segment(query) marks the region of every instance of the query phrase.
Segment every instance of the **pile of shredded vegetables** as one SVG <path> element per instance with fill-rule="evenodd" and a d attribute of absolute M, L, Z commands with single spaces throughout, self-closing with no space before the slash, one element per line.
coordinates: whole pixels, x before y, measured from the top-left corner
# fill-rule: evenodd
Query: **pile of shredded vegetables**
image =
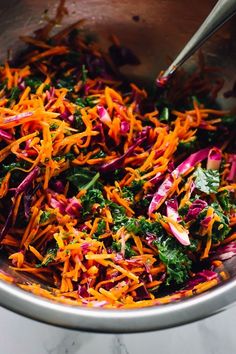
<path fill-rule="evenodd" d="M 95 42 L 77 29 L 81 21 L 50 37 L 50 32 L 66 11 L 62 0 L 55 19 L 51 19 L 45 27 L 37 31 L 34 37 L 23 37 L 30 46 L 21 55 L 16 64 L 6 62 L 0 69 L 0 230 L 2 256 L 7 253 L 12 270 L 30 275 L 32 281 L 17 283 L 21 288 L 64 303 L 109 308 L 126 308 L 150 306 L 177 300 L 209 289 L 228 277 L 222 261 L 236 255 L 236 212 L 235 207 L 236 165 L 235 142 L 233 135 L 235 120 L 229 113 L 214 108 L 212 96 L 208 108 L 201 99 L 201 93 L 215 95 L 220 80 L 213 89 L 205 79 L 189 78 L 182 93 L 187 94 L 189 85 L 195 88 L 195 97 L 188 96 L 184 104 L 177 111 L 167 99 L 150 98 L 145 91 L 123 79 L 118 67 L 125 64 L 138 64 L 138 59 L 114 37 L 109 56 L 101 51 Z M 14 277 L 1 271 L 0 278 L 14 282 Z"/>

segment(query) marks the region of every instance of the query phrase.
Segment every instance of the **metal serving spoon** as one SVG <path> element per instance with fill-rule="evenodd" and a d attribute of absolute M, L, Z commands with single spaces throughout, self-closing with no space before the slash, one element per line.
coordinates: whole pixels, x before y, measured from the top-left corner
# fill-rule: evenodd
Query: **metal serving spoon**
<path fill-rule="evenodd" d="M 164 87 L 169 79 L 174 73 L 197 49 L 218 29 L 228 20 L 236 13 L 236 0 L 219 0 L 213 9 L 197 31 L 190 40 L 185 46 L 167 70 L 161 73 L 156 80 L 157 87 Z"/>

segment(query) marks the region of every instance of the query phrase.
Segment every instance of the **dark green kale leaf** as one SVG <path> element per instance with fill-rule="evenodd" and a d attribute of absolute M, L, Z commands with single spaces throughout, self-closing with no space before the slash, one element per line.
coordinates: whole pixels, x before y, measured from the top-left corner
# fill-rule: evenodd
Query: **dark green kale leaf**
<path fill-rule="evenodd" d="M 14 101 L 18 100 L 20 95 L 21 91 L 18 87 L 13 87 L 11 91 L 10 90 L 10 95 L 8 99 L 8 106 Z"/>
<path fill-rule="evenodd" d="M 130 242 L 126 242 L 125 245 L 125 258 L 129 258 L 133 256 L 136 256 L 137 254 L 132 248 L 131 244 Z M 121 250 L 121 243 L 119 242 L 113 242 L 112 245 L 112 249 L 117 252 L 120 252 Z"/>
<path fill-rule="evenodd" d="M 74 90 L 74 86 L 76 83 L 76 79 L 71 76 L 66 76 L 68 77 L 63 77 L 58 80 L 57 79 L 56 86 L 59 88 L 67 88 L 69 92 L 72 92 Z"/>
<path fill-rule="evenodd" d="M 207 194 L 213 193 L 217 193 L 219 186 L 220 182 L 220 178 L 219 171 L 217 170 L 213 170 L 209 169 L 209 170 L 198 167 L 194 174 L 195 180 L 195 184 L 197 189 Z"/>
<path fill-rule="evenodd" d="M 79 190 L 84 189 L 86 190 L 93 187 L 98 186 L 98 180 L 100 176 L 100 174 L 85 168 L 77 167 L 75 167 L 68 170 L 66 178 L 69 181 Z"/>
<path fill-rule="evenodd" d="M 51 248 L 48 249 L 45 258 L 44 256 L 44 260 L 41 263 L 36 265 L 37 268 L 44 267 L 48 266 L 51 262 L 53 262 L 57 254 L 58 248 L 57 244 L 55 247 Z"/>
<path fill-rule="evenodd" d="M 177 151 L 177 155 L 179 153 L 190 153 L 194 151 L 195 149 L 196 151 L 197 139 L 195 135 L 192 140 L 187 142 L 180 141 L 178 145 Z"/>
<path fill-rule="evenodd" d="M 79 97 L 75 99 L 75 104 L 83 108 L 88 106 L 92 108 L 93 107 L 97 104 L 96 103 L 94 100 L 94 97 L 87 97 L 81 98 L 83 97 Z"/>
<path fill-rule="evenodd" d="M 98 226 L 96 231 L 93 235 L 93 238 L 98 239 L 100 235 L 104 234 L 106 230 L 106 224 L 105 220 L 101 220 L 100 222 L 99 220 Z"/>
<path fill-rule="evenodd" d="M 213 225 L 212 232 L 212 239 L 214 243 L 218 243 L 219 241 L 223 241 L 228 235 L 231 229 L 229 226 L 229 219 L 224 213 L 220 205 L 216 202 L 215 202 L 210 205 L 214 208 L 214 212 L 219 216 L 220 220 L 221 221 L 215 221 Z"/>
<path fill-rule="evenodd" d="M 155 221 L 156 222 L 150 222 L 143 217 L 139 219 L 131 218 L 129 218 L 126 223 L 125 227 L 128 232 L 132 232 L 141 236 L 147 236 L 152 235 L 156 237 L 161 237 L 165 235 L 165 232 L 162 226 L 159 222 Z"/>
<path fill-rule="evenodd" d="M 7 172 L 11 171 L 11 185 L 14 186 L 15 186 L 16 182 L 18 184 L 22 179 L 25 175 L 25 172 L 17 168 L 21 168 L 27 170 L 32 165 L 28 162 L 23 160 L 21 161 L 13 162 L 5 164 L 0 164 L 0 177 L 4 177 L 7 173 Z"/>
<path fill-rule="evenodd" d="M 143 185 L 146 182 L 143 180 L 135 180 L 133 181 L 132 181 L 131 185 L 123 188 L 122 191 L 122 197 L 131 201 L 132 202 L 134 202 L 134 198 L 137 193 L 141 190 Z"/>
<path fill-rule="evenodd" d="M 82 73 L 82 82 L 85 83 L 87 79 L 88 70 L 87 70 L 85 65 L 83 63 L 81 71 Z"/>
<path fill-rule="evenodd" d="M 168 285 L 172 283 L 181 284 L 185 282 L 189 277 L 189 271 L 193 262 L 188 258 L 183 248 L 174 238 L 170 237 L 162 237 L 152 243 L 158 248 L 160 260 L 166 265 L 167 276 L 166 283 Z"/>
<path fill-rule="evenodd" d="M 39 223 L 42 224 L 48 221 L 50 218 L 52 214 L 51 211 L 42 211 L 41 216 L 40 214 L 40 219 Z"/>
<path fill-rule="evenodd" d="M 115 232 L 119 230 L 121 227 L 126 225 L 129 219 L 126 214 L 125 209 L 125 208 L 113 202 L 109 202 L 107 203 L 110 209 L 113 219 L 113 224 L 114 222 L 113 229 Z"/>
<path fill-rule="evenodd" d="M 71 161 L 75 159 L 76 157 L 74 153 L 73 152 L 69 152 L 65 154 L 60 156 L 60 155 L 53 157 L 53 160 L 56 161 L 61 161 L 63 159 Z"/>
<path fill-rule="evenodd" d="M 93 158 L 91 159 L 103 158 L 107 156 L 105 152 L 101 150 L 100 150 L 90 158 Z"/>
<path fill-rule="evenodd" d="M 215 214 L 219 215 L 219 221 L 214 221 L 212 231 L 212 239 L 213 243 L 218 243 L 219 241 L 223 241 L 226 238 L 230 231 L 229 222 L 229 218 L 225 215 L 223 210 L 220 204 L 216 202 L 215 202 L 210 205 L 214 210 Z M 206 217 L 209 206 L 202 210 L 194 221 L 190 228 L 190 234 L 195 235 L 199 235 L 202 227 L 201 223 Z"/>
<path fill-rule="evenodd" d="M 161 112 L 160 115 L 159 119 L 162 123 L 162 121 L 164 122 L 168 122 L 170 117 L 170 112 L 168 107 L 164 107 Z"/>
<path fill-rule="evenodd" d="M 8 172 L 14 170 L 12 169 L 21 168 L 25 169 L 29 168 L 30 164 L 26 161 L 22 160 L 23 161 L 14 162 L 7 164 L 2 164 L 1 168 L 1 172 L 5 175 Z"/>
<path fill-rule="evenodd" d="M 229 212 L 232 209 L 236 209 L 236 206 L 234 201 L 233 200 L 233 193 L 231 193 L 227 190 L 225 190 L 217 194 L 217 199 L 221 207 L 225 212 Z"/>
<path fill-rule="evenodd" d="M 91 211 L 92 206 L 96 203 L 100 205 L 100 207 L 104 207 L 106 202 L 101 191 L 101 190 L 94 188 L 92 189 L 88 189 L 86 193 L 81 199 L 82 204 L 83 208 L 83 217 L 87 216 Z"/>
<path fill-rule="evenodd" d="M 122 190 L 122 198 L 126 199 L 133 203 L 134 202 L 134 198 L 135 196 L 133 192 L 128 188 L 130 187 L 124 187 Z"/>
<path fill-rule="evenodd" d="M 79 111 L 76 111 L 74 115 L 74 120 L 73 127 L 79 131 L 80 132 L 84 131 L 86 128 L 86 127 L 83 121 L 82 116 Z"/>
<path fill-rule="evenodd" d="M 35 93 L 37 89 L 42 83 L 43 81 L 38 78 L 34 77 L 26 77 L 24 81 L 25 81 L 25 85 L 30 87 L 32 92 Z"/>

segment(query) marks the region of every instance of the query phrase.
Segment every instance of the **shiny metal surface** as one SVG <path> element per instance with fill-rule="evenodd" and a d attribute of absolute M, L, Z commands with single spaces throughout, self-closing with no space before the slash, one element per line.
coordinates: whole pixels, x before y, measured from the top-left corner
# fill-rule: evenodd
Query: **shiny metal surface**
<path fill-rule="evenodd" d="M 165 72 L 161 76 L 158 80 L 167 78 L 175 72 L 194 52 L 201 47 L 201 45 L 221 27 L 227 21 L 236 13 L 236 0 L 219 0 L 215 6 L 202 24 L 197 31 L 190 40 L 181 51 L 173 62 Z"/>
<path fill-rule="evenodd" d="M 157 73 L 168 65 L 197 29 L 214 5 L 216 1 L 208 0 L 191 1 L 187 0 L 124 0 L 120 1 L 116 0 L 68 0 L 67 5 L 70 15 L 64 20 L 64 25 L 74 22 L 80 18 L 85 18 L 84 30 L 97 33 L 102 45 L 107 48 L 110 33 L 116 34 L 125 45 L 131 48 L 140 59 L 142 63 L 139 67 L 125 67 L 124 70 L 134 81 L 146 84 L 152 83 Z M 236 256 L 228 261 L 226 265 L 232 278 L 217 287 L 202 294 L 177 303 L 142 309 L 126 311 L 81 308 L 68 306 L 49 301 L 25 292 L 14 285 L 0 282 L 0 304 L 14 311 L 38 320 L 60 326 L 77 329 L 105 332 L 129 332 L 155 330 L 175 326 L 202 318 L 218 312 L 236 301 Z M 7 47 L 15 53 L 23 46 L 18 39 L 19 35 L 31 34 L 33 30 L 40 27 L 46 16 L 55 11 L 57 1 L 51 0 L 43 0 L 39 1 L 31 0 L 0 0 L 0 61 L 5 59 Z M 222 93 L 231 88 L 236 78 L 235 68 L 236 58 L 236 23 L 234 17 L 204 45 L 203 49 L 206 54 L 206 60 L 211 64 L 221 66 L 223 75 L 226 80 L 225 86 L 219 96 L 220 103 L 225 107 L 235 107 L 235 99 L 225 100 Z M 0 260 L 0 268 L 10 273 L 7 262 Z M 192 66 L 194 62 L 194 57 L 185 66 Z M 133 16 L 138 16 L 139 21 L 134 20 Z M 21 279 L 22 273 L 17 276 Z M 41 16 L 46 8 L 48 10 Z"/>

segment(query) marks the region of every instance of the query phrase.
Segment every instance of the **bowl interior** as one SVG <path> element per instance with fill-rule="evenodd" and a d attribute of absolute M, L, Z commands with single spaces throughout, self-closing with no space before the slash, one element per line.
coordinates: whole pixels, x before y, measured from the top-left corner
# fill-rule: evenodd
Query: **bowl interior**
<path fill-rule="evenodd" d="M 97 39 L 101 42 L 102 47 L 107 48 L 109 44 L 109 36 L 114 33 L 123 44 L 130 48 L 139 58 L 142 64 L 132 67 L 128 66 L 123 68 L 124 73 L 130 77 L 133 81 L 145 86 L 151 86 L 154 79 L 161 69 L 166 68 L 172 60 L 195 31 L 214 5 L 216 1 L 208 0 L 200 0 L 191 3 L 187 0 L 178 1 L 174 0 L 125 0 L 121 1 L 91 0 L 67 0 L 66 5 L 69 11 L 69 16 L 65 17 L 62 26 L 66 26 L 81 18 L 85 19 L 83 30 L 96 35 Z M 6 1 L 0 0 L 0 44 L 1 50 L 0 61 L 4 61 L 8 48 L 13 56 L 20 52 L 23 45 L 19 39 L 20 35 L 29 35 L 44 23 L 46 17 L 54 13 L 58 3 L 56 0 L 12 0 Z M 236 52 L 236 18 L 233 18 L 202 47 L 207 63 L 221 67 L 225 84 L 218 97 L 220 104 L 225 108 L 232 108 L 235 104 L 235 100 L 231 98 L 226 100 L 223 95 L 224 92 L 231 89 L 236 78 L 235 72 Z M 155 314 L 160 316 L 155 325 L 150 323 L 142 326 L 136 330 L 149 329 L 160 328 L 195 319 L 204 315 L 199 316 L 191 314 L 188 318 L 173 321 L 170 317 L 161 324 L 161 308 L 157 308 Z M 20 303 L 10 305 L 7 301 L 7 293 L 10 288 L 0 287 L 0 291 L 4 292 L 1 302 L 6 306 L 30 316 L 43 320 L 42 316 L 36 314 L 27 306 L 21 312 Z M 231 284 L 236 274 L 236 256 L 225 263 L 232 280 L 226 282 Z M 68 319 L 68 327 L 92 329 L 91 322 L 72 324 Z M 233 300 L 231 295 L 225 301 L 215 304 L 214 311 L 221 307 L 226 305 Z M 58 318 L 53 320 L 47 317 L 46 321 L 56 324 L 66 326 L 66 322 L 62 322 Z M 0 268 L 9 273 L 7 260 L 1 259 Z M 29 279 L 26 275 L 13 273 L 16 278 L 21 282 Z M 186 64 L 187 68 L 195 65 L 196 57 L 192 57 Z M 106 326 L 101 329 L 109 331 L 116 330 L 107 322 Z M 143 316 L 151 316 L 154 312 L 148 308 Z M 124 331 L 132 331 L 129 325 L 122 324 Z M 203 294 L 195 297 L 200 297 L 199 303 L 209 295 Z M 160 306 L 163 307 L 170 306 L 169 314 L 177 309 L 170 305 Z M 17 294 L 13 293 L 9 296 L 13 301 Z M 228 285 L 223 283 L 218 287 L 222 289 Z M 23 296 L 18 294 L 22 302 Z M 206 310 L 206 315 L 211 313 Z M 214 298 L 214 290 L 211 290 L 213 295 Z M 223 290 L 218 291 L 223 294 Z M 29 303 L 31 298 L 27 298 Z M 195 300 L 190 298 L 190 302 Z"/>

